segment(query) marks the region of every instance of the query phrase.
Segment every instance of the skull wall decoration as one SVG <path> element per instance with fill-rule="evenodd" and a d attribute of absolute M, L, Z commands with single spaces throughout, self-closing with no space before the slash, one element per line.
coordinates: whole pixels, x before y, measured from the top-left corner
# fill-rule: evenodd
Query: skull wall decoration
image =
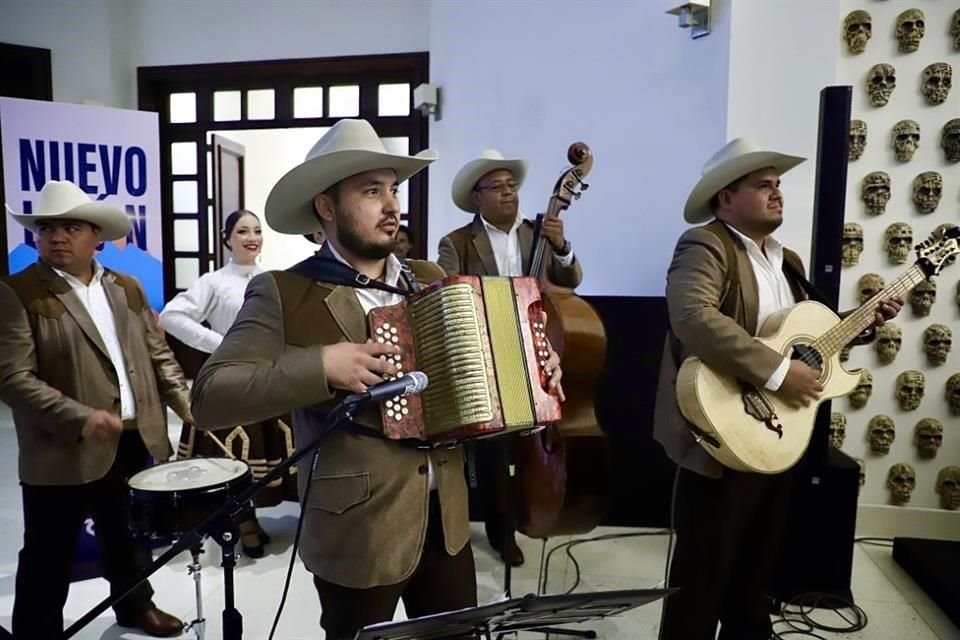
<path fill-rule="evenodd" d="M 936 299 L 937 289 L 935 281 L 930 280 L 926 280 L 921 282 L 912 289 L 909 295 L 909 299 L 912 310 L 915 316 L 922 317 L 928 316 Z"/>
<path fill-rule="evenodd" d="M 895 222 L 887 227 L 885 231 L 885 248 L 890 264 L 904 264 L 908 260 L 913 243 L 913 230 L 907 223 L 899 222 Z"/>
<path fill-rule="evenodd" d="M 848 160 L 852 161 L 857 160 L 863 155 L 867 141 L 867 125 L 865 121 L 857 119 L 850 120 Z"/>
<path fill-rule="evenodd" d="M 858 299 L 861 305 L 885 288 L 885 281 L 880 275 L 873 273 L 868 273 L 860 277 L 857 282 Z"/>
<path fill-rule="evenodd" d="M 951 23 L 950 33 L 953 37 L 953 44 L 955 49 L 960 50 L 960 8 L 954 12 Z"/>
<path fill-rule="evenodd" d="M 944 151 L 947 161 L 952 162 L 956 162 L 960 161 L 960 118 L 956 118 L 947 122 L 942 129 L 941 140 L 941 146 Z"/>
<path fill-rule="evenodd" d="M 902 12 L 897 18 L 896 34 L 896 38 L 898 42 L 898 48 L 901 53 L 908 53 L 917 51 L 921 41 L 925 33 L 925 17 L 922 11 L 916 8 L 912 8 Z"/>
<path fill-rule="evenodd" d="M 896 433 L 896 429 L 894 421 L 888 416 L 880 414 L 875 416 L 869 421 L 867 431 L 871 451 L 877 454 L 884 455 L 889 453 L 891 446 L 895 439 Z"/>
<path fill-rule="evenodd" d="M 829 445 L 836 449 L 841 449 L 846 435 L 846 431 L 847 419 L 841 412 L 832 412 L 829 430 Z"/>
<path fill-rule="evenodd" d="M 923 373 L 917 370 L 908 370 L 903 372 L 897 377 L 896 384 L 896 396 L 900 406 L 905 411 L 913 411 L 919 407 L 925 392 L 925 378 Z"/>
<path fill-rule="evenodd" d="M 848 344 L 841 348 L 838 357 L 840 362 L 845 362 L 849 361 L 850 356 L 852 349 L 852 344 Z"/>
<path fill-rule="evenodd" d="M 937 62 L 929 65 L 923 70 L 921 91 L 925 98 L 927 104 L 932 105 L 939 105 L 946 101 L 952 86 L 952 68 L 950 64 L 945 62 Z"/>
<path fill-rule="evenodd" d="M 891 492 L 891 502 L 896 505 L 904 505 L 909 503 L 912 494 L 916 486 L 916 473 L 914 468 L 909 464 L 903 462 L 892 465 L 888 473 L 887 485 Z"/>
<path fill-rule="evenodd" d="M 844 21 L 843 30 L 844 28 L 843 36 L 847 44 L 850 53 L 857 54 L 864 52 L 867 44 L 872 35 L 872 20 L 871 16 L 867 11 L 859 10 L 855 10 L 847 15 Z"/>
<path fill-rule="evenodd" d="M 952 510 L 960 509 L 960 466 L 955 466 L 951 465 L 941 469 L 938 475 L 936 487 L 936 491 L 941 497 L 941 504 L 942 508 Z"/>
<path fill-rule="evenodd" d="M 927 356 L 928 363 L 932 366 L 939 366 L 944 364 L 952 347 L 952 330 L 947 326 L 943 324 L 933 324 L 926 329 L 923 336 L 924 350 Z"/>
<path fill-rule="evenodd" d="M 871 104 L 876 107 L 882 107 L 887 104 L 896 86 L 896 71 L 892 64 L 881 63 L 875 65 L 869 70 L 866 81 L 866 88 Z"/>
<path fill-rule="evenodd" d="M 943 438 L 943 424 L 938 420 L 932 417 L 928 417 L 920 420 L 915 427 L 915 441 L 919 455 L 924 458 L 932 458 L 936 457 L 938 449 L 942 446 Z"/>
<path fill-rule="evenodd" d="M 916 176 L 913 182 L 913 201 L 918 212 L 925 214 L 933 213 L 937 208 L 942 197 L 943 181 L 941 174 L 935 171 L 927 171 Z"/>
<path fill-rule="evenodd" d="M 952 415 L 960 415 L 960 373 L 957 373 L 950 376 L 946 383 L 946 398 Z"/>
<path fill-rule="evenodd" d="M 884 213 L 891 196 L 891 183 L 889 174 L 882 171 L 875 171 L 868 174 L 863 178 L 861 186 L 861 196 L 866 206 L 867 213 L 874 215 L 880 215 Z"/>
<path fill-rule="evenodd" d="M 887 322 L 876 329 L 876 334 L 875 347 L 877 352 L 879 361 L 884 364 L 888 364 L 893 363 L 902 345 L 902 331 L 894 322 Z"/>
<path fill-rule="evenodd" d="M 866 478 L 866 470 L 865 461 L 861 458 L 854 458 L 859 468 L 859 486 L 864 486 Z"/>
<path fill-rule="evenodd" d="M 849 402 L 852 408 L 859 409 L 865 407 L 872 393 L 873 387 L 873 377 L 869 370 L 863 369 L 860 375 L 860 380 L 855 388 L 848 396 Z"/>
<path fill-rule="evenodd" d="M 852 222 L 844 224 L 842 232 L 841 251 L 841 258 L 842 266 L 847 267 L 857 266 L 864 245 L 863 236 L 863 229 L 858 223 Z"/>
<path fill-rule="evenodd" d="M 891 140 L 895 151 L 895 156 L 898 161 L 905 162 L 911 160 L 919 145 L 921 132 L 919 124 L 913 120 L 906 119 L 900 121 L 895 124 L 892 130 Z"/>

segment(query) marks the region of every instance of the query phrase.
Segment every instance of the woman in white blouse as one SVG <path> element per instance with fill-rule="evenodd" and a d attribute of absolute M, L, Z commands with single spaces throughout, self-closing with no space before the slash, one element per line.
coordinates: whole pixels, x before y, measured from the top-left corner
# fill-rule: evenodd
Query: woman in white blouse
<path fill-rule="evenodd" d="M 180 293 L 167 304 L 159 316 L 163 329 L 190 347 L 207 354 L 215 350 L 234 321 L 242 305 L 247 284 L 253 277 L 263 271 L 256 262 L 262 248 L 262 234 L 260 219 L 250 211 L 240 209 L 230 214 L 225 221 L 221 241 L 231 254 L 231 261 L 219 270 L 204 274 L 186 291 Z M 229 455 L 246 461 L 250 466 L 255 479 L 259 479 L 294 451 L 292 433 L 286 422 L 279 420 L 270 420 L 258 424 L 238 426 L 231 431 L 203 432 L 190 425 L 184 425 L 178 452 L 179 457 L 218 456 Z M 254 517 L 240 524 L 242 549 L 248 557 L 258 558 L 264 555 L 264 546 L 270 539 Z M 289 477 L 262 491 L 256 498 L 256 507 L 278 505 L 286 496 L 296 500 L 295 479 Z"/>

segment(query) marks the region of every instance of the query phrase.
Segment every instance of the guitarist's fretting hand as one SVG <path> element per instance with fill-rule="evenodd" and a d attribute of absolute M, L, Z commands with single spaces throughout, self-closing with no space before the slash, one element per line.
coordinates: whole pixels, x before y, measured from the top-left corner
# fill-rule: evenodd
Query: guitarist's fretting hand
<path fill-rule="evenodd" d="M 886 320 L 891 320 L 897 316 L 902 308 L 904 302 L 901 297 L 895 297 L 880 303 L 877 308 L 874 327 L 878 327 L 884 324 Z"/>
<path fill-rule="evenodd" d="M 802 406 L 806 407 L 818 399 L 823 390 L 822 386 L 819 380 L 820 376 L 819 372 L 800 360 L 792 360 L 787 374 L 778 391 L 779 395 L 790 405 L 796 407 Z"/>

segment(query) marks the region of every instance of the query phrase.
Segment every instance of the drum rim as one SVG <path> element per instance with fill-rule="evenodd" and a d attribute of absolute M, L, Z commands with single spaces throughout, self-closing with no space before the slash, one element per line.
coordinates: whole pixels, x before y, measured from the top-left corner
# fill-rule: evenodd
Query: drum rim
<path fill-rule="evenodd" d="M 193 492 L 203 492 L 214 489 L 231 487 L 248 477 L 252 482 L 252 471 L 250 465 L 242 459 L 220 458 L 208 456 L 187 458 L 168 461 L 150 466 L 129 477 L 126 483 L 131 493 L 156 494 L 185 494 Z M 137 476 L 148 471 L 154 471 L 167 466 L 197 460 L 223 460 L 242 464 L 243 472 L 227 480 L 212 484 L 208 484 L 203 486 L 178 489 L 162 488 L 153 488 L 135 487 L 131 483 Z"/>

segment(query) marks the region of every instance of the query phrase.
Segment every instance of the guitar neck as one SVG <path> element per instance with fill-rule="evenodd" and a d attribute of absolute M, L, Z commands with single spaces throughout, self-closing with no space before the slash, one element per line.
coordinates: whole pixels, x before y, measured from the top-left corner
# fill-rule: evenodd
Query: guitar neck
<path fill-rule="evenodd" d="M 839 323 L 828 331 L 815 342 L 815 346 L 825 358 L 837 353 L 874 323 L 878 307 L 881 303 L 896 297 L 905 295 L 918 284 L 926 279 L 925 271 L 916 264 L 887 287 L 872 297 L 856 310 L 847 316 Z"/>

